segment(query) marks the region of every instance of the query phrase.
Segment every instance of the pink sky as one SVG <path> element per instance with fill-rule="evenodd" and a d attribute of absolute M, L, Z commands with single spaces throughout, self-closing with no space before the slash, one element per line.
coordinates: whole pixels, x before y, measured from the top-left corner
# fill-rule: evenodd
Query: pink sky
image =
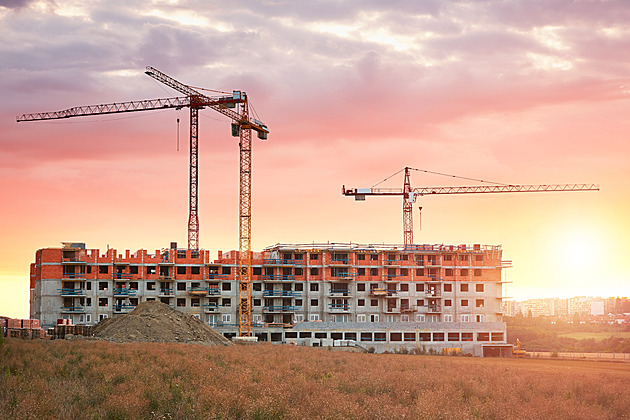
<path fill-rule="evenodd" d="M 270 131 L 268 142 L 255 141 L 253 155 L 253 250 L 277 243 L 341 242 L 400 243 L 402 239 L 400 198 L 375 198 L 360 203 L 340 195 L 340 186 L 368 187 L 406 166 L 511 184 L 598 183 L 600 192 L 443 196 L 423 198 L 415 207 L 415 243 L 501 245 L 514 266 L 506 272 L 508 297 L 630 296 L 630 275 L 626 265 L 630 255 L 630 8 L 624 1 L 564 1 L 556 0 L 495 2 L 395 1 L 242 1 L 54 1 L 0 0 L 0 192 L 3 204 L 0 208 L 0 315 L 28 316 L 28 269 L 38 248 L 59 246 L 62 241 L 85 241 L 88 248 L 158 249 L 174 241 L 185 247 L 188 209 L 187 110 L 125 114 L 17 124 L 14 117 L 24 113 L 61 110 L 75 106 L 179 96 L 142 73 L 148 64 L 189 85 L 226 91 L 243 90 Z M 199 214 L 201 247 L 212 251 L 238 249 L 238 143 L 230 135 L 229 120 L 207 109 L 200 116 Z M 465 184 L 455 179 L 412 173 L 413 186 Z M 176 151 L 176 117 L 182 119 L 180 152 Z M 401 187 L 401 175 L 384 186 Z M 417 206 L 423 206 L 421 227 Z"/>

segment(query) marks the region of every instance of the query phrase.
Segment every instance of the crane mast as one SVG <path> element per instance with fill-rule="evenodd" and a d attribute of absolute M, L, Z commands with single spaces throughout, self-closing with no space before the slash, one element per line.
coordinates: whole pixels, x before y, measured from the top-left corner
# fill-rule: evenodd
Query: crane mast
<path fill-rule="evenodd" d="M 404 179 L 402 188 L 346 188 L 342 185 L 342 195 L 355 197 L 355 201 L 364 201 L 366 196 L 402 196 L 403 230 L 403 239 L 405 248 L 413 244 L 413 219 L 412 206 L 418 196 L 453 194 L 509 193 L 514 192 L 540 192 L 563 191 L 599 191 L 599 186 L 595 184 L 554 184 L 532 185 L 509 185 L 505 184 L 495 185 L 432 187 L 426 187 L 412 188 L 410 180 L 410 171 L 414 168 L 404 167 Z"/>
<path fill-rule="evenodd" d="M 188 249 L 199 250 L 199 231 L 198 208 L 198 118 L 200 106 L 191 97 L 190 116 L 190 122 L 189 127 L 190 131 L 189 154 L 189 207 L 188 230 Z"/>
<path fill-rule="evenodd" d="M 152 67 L 148 66 L 145 72 L 149 76 L 174 89 L 181 93 L 186 94 L 190 101 L 190 125 L 189 176 L 189 206 L 188 229 L 188 249 L 199 250 L 199 230 L 198 207 L 198 118 L 199 110 L 204 108 L 204 103 L 210 104 L 210 99 L 189 86 L 182 83 Z"/>
<path fill-rule="evenodd" d="M 190 86 L 186 85 L 151 67 L 147 67 L 146 74 L 182 93 L 189 95 L 191 101 L 202 107 L 206 105 L 227 116 L 233 120 L 233 135 L 239 135 L 239 172 L 240 176 L 239 187 L 239 243 L 238 266 L 239 302 L 238 306 L 239 336 L 251 336 L 251 209 L 251 157 L 252 129 L 257 131 L 259 139 L 266 139 L 268 131 L 266 126 L 262 122 L 250 119 L 249 107 L 246 92 L 234 91 L 233 96 L 240 103 L 240 114 L 221 104 L 211 103 L 210 99 Z M 193 154 L 195 158 L 195 164 L 194 171 L 196 180 L 196 142 L 193 151 L 192 115 L 195 108 L 191 106 L 191 209 L 189 221 L 189 243 L 194 232 L 196 215 L 196 182 L 195 186 L 195 195 L 193 203 Z M 193 215 L 193 204 L 195 210 Z"/>
<path fill-rule="evenodd" d="M 410 176 L 409 171 L 406 170 L 405 172 L 402 195 L 403 238 L 405 244 L 413 244 L 413 214 L 412 209 L 414 200 L 411 199 L 411 189 Z"/>
<path fill-rule="evenodd" d="M 238 279 L 239 283 L 239 336 L 251 336 L 251 156 L 252 130 L 257 132 L 258 138 L 265 140 L 269 132 L 265 124 L 255 119 L 250 118 L 249 106 L 246 92 L 234 91 L 231 96 L 211 97 L 201 93 L 191 86 L 184 84 L 154 68 L 149 66 L 144 73 L 187 96 L 181 97 L 122 102 L 75 107 L 60 111 L 24 114 L 16 118 L 17 122 L 59 119 L 75 117 L 174 108 L 179 109 L 186 107 L 190 108 L 190 159 L 189 192 L 188 249 L 199 250 L 198 185 L 198 122 L 199 110 L 208 107 L 232 119 L 232 135 L 240 138 L 239 146 L 240 152 L 239 233 Z"/>
<path fill-rule="evenodd" d="M 251 129 L 239 129 L 240 141 L 239 140 L 240 157 L 240 171 L 239 220 L 239 269 L 238 273 L 239 277 L 239 304 L 238 308 L 239 328 L 239 336 L 251 336 L 251 218 Z M 249 111 L 246 105 L 243 110 L 243 116 L 246 121 L 249 117 Z"/>

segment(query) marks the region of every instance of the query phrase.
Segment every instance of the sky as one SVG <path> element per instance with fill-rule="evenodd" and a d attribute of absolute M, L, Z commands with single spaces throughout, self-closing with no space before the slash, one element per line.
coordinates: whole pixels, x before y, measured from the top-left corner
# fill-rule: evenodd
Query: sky
<path fill-rule="evenodd" d="M 88 105 L 179 96 L 176 92 L 143 74 L 149 65 L 191 86 L 230 92 L 245 91 L 256 114 L 271 130 L 267 141 L 254 140 L 252 156 L 252 250 L 258 250 L 277 243 L 343 242 L 391 244 L 402 243 L 402 209 L 400 197 L 371 197 L 362 203 L 341 195 L 341 187 L 371 187 L 406 167 L 506 184 L 596 183 L 601 191 L 421 197 L 414 207 L 414 243 L 502 245 L 503 257 L 514 265 L 505 271 L 506 297 L 630 296 L 630 150 L 630 3 L 610 0 L 414 1 L 128 1 L 0 0 L 0 260 L 0 315 L 28 317 L 29 266 L 37 249 L 60 246 L 62 241 L 85 242 L 88 249 L 161 249 L 173 241 L 186 247 L 188 211 L 188 110 L 169 110 L 16 123 L 16 115 Z M 230 134 L 230 120 L 208 108 L 199 117 L 199 210 L 201 247 L 212 251 L 238 249 L 238 142 Z M 472 181 L 413 171 L 412 187 L 478 185 Z M 401 187 L 403 179 L 400 173 L 378 186 Z"/>

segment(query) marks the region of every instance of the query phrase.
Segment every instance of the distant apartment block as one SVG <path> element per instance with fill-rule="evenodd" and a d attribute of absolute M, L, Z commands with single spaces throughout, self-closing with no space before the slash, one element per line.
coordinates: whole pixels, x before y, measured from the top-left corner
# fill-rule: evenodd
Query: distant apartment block
<path fill-rule="evenodd" d="M 517 315 L 538 317 L 541 316 L 565 316 L 578 314 L 579 315 L 603 315 L 611 312 L 615 304 L 615 298 L 587 297 L 582 296 L 565 299 L 553 298 L 547 298 L 531 299 L 522 301 L 508 300 L 504 300 L 502 305 L 503 311 L 506 316 L 517 316 Z"/>
<path fill-rule="evenodd" d="M 506 329 L 502 317 L 502 251 L 500 246 L 474 246 L 416 245 L 406 248 L 400 245 L 365 245 L 350 243 L 307 244 L 278 244 L 252 254 L 252 332 L 262 341 L 293 343 L 300 345 L 330 345 L 333 340 L 352 340 L 364 347 L 382 351 L 425 346 L 440 351 L 445 348 L 457 348 L 476 355 L 490 354 L 506 347 Z M 87 249 L 83 243 L 64 243 L 62 247 L 38 249 L 31 267 L 31 317 L 41 320 L 42 326 L 51 326 L 60 318 L 72 319 L 76 324 L 94 324 L 105 318 L 120 316 L 130 312 L 142 301 L 158 300 L 204 321 L 229 338 L 237 334 L 238 275 L 238 251 L 218 252 L 218 258 L 212 261 L 209 250 L 178 249 L 176 245 L 150 253 L 145 250 L 118 252 L 112 248 L 102 253 L 97 249 Z"/>
<path fill-rule="evenodd" d="M 523 312 L 528 314 L 531 312 L 533 316 L 537 316 L 553 314 L 554 310 L 553 305 L 553 299 L 532 299 L 534 300 L 529 300 L 523 303 Z"/>

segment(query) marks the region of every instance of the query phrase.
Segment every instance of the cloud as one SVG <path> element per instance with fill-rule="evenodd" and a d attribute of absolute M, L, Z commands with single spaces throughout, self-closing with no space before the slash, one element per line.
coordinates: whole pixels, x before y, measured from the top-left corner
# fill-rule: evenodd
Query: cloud
<path fill-rule="evenodd" d="M 0 89 L 16 100 L 0 105 L 4 110 L 18 106 L 27 112 L 98 103 L 151 98 L 178 94 L 141 74 L 143 67 L 150 64 L 191 85 L 230 91 L 234 89 L 247 91 L 261 118 L 272 128 L 272 137 L 285 147 L 299 142 L 356 143 L 377 143 L 386 138 L 432 142 L 441 125 L 453 124 L 462 119 L 528 111 L 557 105 L 623 99 L 626 82 L 628 37 L 621 24 L 628 13 L 615 3 L 545 1 L 541 2 L 397 2 L 332 2 L 245 2 L 233 7 L 193 1 L 176 5 L 165 3 L 96 2 L 82 5 L 75 18 L 65 9 L 44 12 L 32 10 L 4 20 L 7 40 L 26 39 L 25 45 L 7 41 L 0 49 L 3 77 Z M 116 156 L 104 147 L 95 150 L 99 156 Z M 127 76 L 110 76 L 134 70 Z M 204 121 L 202 136 L 210 121 Z M 24 33 L 24 27 L 37 28 Z"/>
<path fill-rule="evenodd" d="M 9 9 L 21 9 L 27 7 L 29 4 L 34 2 L 36 0 L 0 0 L 0 7 L 3 7 Z"/>

